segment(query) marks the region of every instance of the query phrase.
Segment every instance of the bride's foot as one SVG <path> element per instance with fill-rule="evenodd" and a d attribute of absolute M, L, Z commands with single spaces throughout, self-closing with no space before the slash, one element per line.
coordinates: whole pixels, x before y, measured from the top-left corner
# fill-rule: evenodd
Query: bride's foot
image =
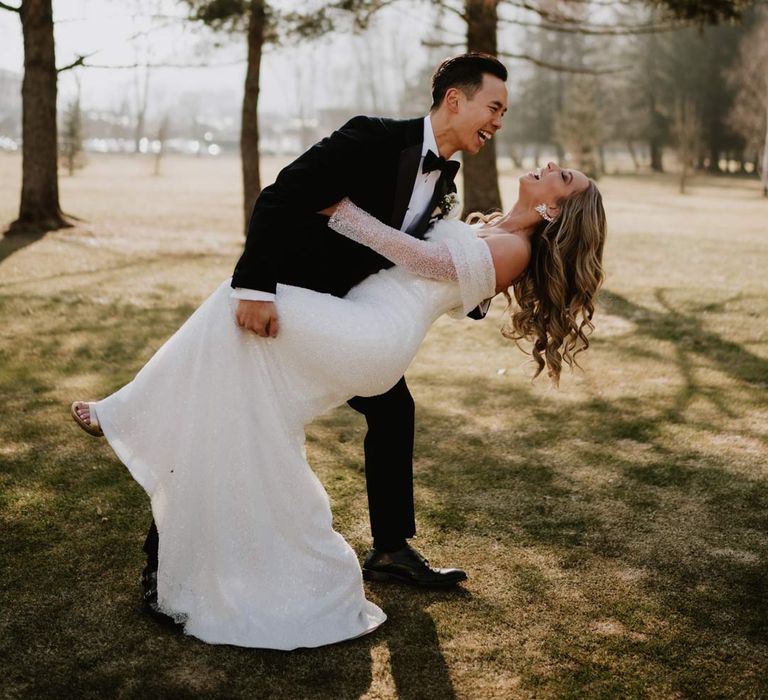
<path fill-rule="evenodd" d="M 76 423 L 85 431 L 93 436 L 100 437 L 104 434 L 100 426 L 93 407 L 93 403 L 78 401 L 74 401 L 71 406 L 71 414 Z"/>

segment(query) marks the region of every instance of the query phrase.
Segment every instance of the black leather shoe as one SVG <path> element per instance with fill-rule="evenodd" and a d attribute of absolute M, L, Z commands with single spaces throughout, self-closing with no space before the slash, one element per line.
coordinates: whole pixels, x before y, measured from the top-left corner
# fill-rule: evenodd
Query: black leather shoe
<path fill-rule="evenodd" d="M 144 612 L 163 625 L 179 631 L 183 630 L 183 624 L 177 621 L 172 617 L 161 611 L 158 604 L 157 583 L 157 569 L 151 569 L 148 564 L 143 570 L 141 579 L 143 594 L 142 608 Z"/>
<path fill-rule="evenodd" d="M 456 568 L 434 568 L 430 567 L 427 560 L 408 544 L 397 551 L 388 553 L 371 550 L 365 559 L 362 570 L 364 579 L 371 581 L 380 581 L 399 582 L 428 587 L 449 587 L 467 579 L 467 575 L 463 570 Z"/>

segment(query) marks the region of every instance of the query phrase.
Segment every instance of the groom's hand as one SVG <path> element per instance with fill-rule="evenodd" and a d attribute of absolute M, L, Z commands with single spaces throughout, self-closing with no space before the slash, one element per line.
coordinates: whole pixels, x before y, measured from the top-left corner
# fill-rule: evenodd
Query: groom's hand
<path fill-rule="evenodd" d="M 276 337 L 278 332 L 279 325 L 277 312 L 275 304 L 270 301 L 262 301 L 240 300 L 236 312 L 236 318 L 239 326 L 253 332 L 262 337 Z"/>

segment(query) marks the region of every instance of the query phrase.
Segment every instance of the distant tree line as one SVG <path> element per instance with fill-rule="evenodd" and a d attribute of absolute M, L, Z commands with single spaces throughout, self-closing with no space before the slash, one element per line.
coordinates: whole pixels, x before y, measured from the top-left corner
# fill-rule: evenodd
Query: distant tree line
<path fill-rule="evenodd" d="M 404 4 L 427 3 L 462 20 L 467 28 L 464 42 L 451 44 L 435 36 L 434 43 L 458 51 L 473 50 L 495 54 L 528 68 L 513 74 L 515 98 L 505 144 L 513 158 L 516 144 L 552 144 L 575 165 L 597 176 L 604 167 L 602 151 L 606 142 L 622 140 L 630 153 L 639 142 L 647 143 L 652 169 L 663 170 L 663 148 L 673 144 L 690 167 L 719 171 L 724 156 L 765 170 L 765 92 L 755 77 L 767 74 L 764 53 L 765 13 L 744 0 L 579 0 L 337 0 L 290 13 L 265 0 L 182 0 L 189 9 L 189 20 L 242 36 L 248 50 L 240 134 L 245 219 L 260 189 L 258 104 L 262 54 L 268 44 L 314 38 L 335 31 L 363 31 L 380 10 L 397 2 Z M 9 233 L 53 230 L 70 224 L 60 208 L 58 190 L 57 74 L 90 65 L 84 54 L 62 67 L 56 64 L 51 0 L 22 0 L 14 5 L 0 0 L 0 9 L 18 13 L 24 42 L 24 73 L 22 87 L 22 187 L 19 217 L 9 226 Z M 483 211 L 500 206 L 495 144 L 464 160 L 465 208 Z M 502 28 L 512 24 L 525 32 L 525 53 L 498 46 Z M 79 139 L 79 104 L 69 106 L 64 143 Z M 736 94 L 750 103 L 747 109 L 735 109 Z M 749 40 L 756 49 L 750 52 L 740 49 Z M 742 12 L 747 22 L 737 22 Z"/>

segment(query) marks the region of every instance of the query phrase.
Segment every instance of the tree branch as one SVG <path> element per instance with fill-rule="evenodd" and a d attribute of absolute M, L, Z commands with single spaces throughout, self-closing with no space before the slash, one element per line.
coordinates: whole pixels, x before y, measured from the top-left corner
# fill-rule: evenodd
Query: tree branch
<path fill-rule="evenodd" d="M 535 13 L 543 19 L 553 24 L 570 24 L 583 25 L 583 20 L 569 15 L 559 10 L 549 10 L 531 3 L 527 0 L 508 0 L 508 4 L 519 9 Z"/>
<path fill-rule="evenodd" d="M 0 9 L 4 9 L 13 12 L 20 13 L 22 8 L 9 5 L 1 1 L 0 2 Z"/>
<path fill-rule="evenodd" d="M 424 46 L 430 48 L 466 48 L 466 41 L 458 42 L 450 42 L 431 40 L 422 40 L 421 43 Z"/>
<path fill-rule="evenodd" d="M 85 64 L 86 59 L 98 52 L 93 52 L 90 54 L 84 55 L 80 55 L 71 63 L 62 67 L 56 69 L 57 73 L 61 73 L 65 71 L 70 70 L 76 67 L 86 67 Z"/>
<path fill-rule="evenodd" d="M 690 23 L 678 23 L 662 25 L 655 24 L 641 25 L 623 25 L 605 26 L 595 25 L 565 26 L 560 24 L 546 23 L 548 24 L 503 18 L 499 18 L 498 23 L 503 24 L 509 24 L 529 28 L 536 28 L 544 30 L 565 33 L 599 36 L 619 36 L 636 35 L 674 31 L 688 27 L 694 26 Z"/>
<path fill-rule="evenodd" d="M 113 65 L 93 64 L 84 63 L 80 64 L 85 68 L 109 70 L 123 70 L 141 68 L 159 69 L 166 68 L 178 69 L 180 68 L 187 69 L 216 68 L 240 65 L 246 62 L 247 58 L 242 59 L 213 64 L 212 63 L 196 64 L 153 63 L 147 63 L 139 62 L 132 64 Z"/>
<path fill-rule="evenodd" d="M 527 54 L 520 54 L 500 51 L 497 56 L 506 58 L 526 61 L 534 65 L 555 71 L 565 73 L 595 75 L 599 75 L 617 73 L 629 70 L 629 66 L 613 68 L 593 68 L 577 67 L 559 64 L 556 64 L 541 60 Z M 422 40 L 421 45 L 431 48 L 463 48 L 467 45 L 463 42 L 448 42 L 428 40 Z"/>
<path fill-rule="evenodd" d="M 446 3 L 441 1 L 440 1 L 432 3 L 436 6 L 447 11 L 451 12 L 456 15 L 464 21 L 467 21 L 467 15 L 463 10 Z"/>
<path fill-rule="evenodd" d="M 534 65 L 555 71 L 565 73 L 595 75 L 613 74 L 629 70 L 631 66 L 627 66 L 612 68 L 582 68 L 558 64 L 550 63 L 526 54 L 518 54 L 506 52 L 499 52 L 499 57 L 528 61 Z"/>

